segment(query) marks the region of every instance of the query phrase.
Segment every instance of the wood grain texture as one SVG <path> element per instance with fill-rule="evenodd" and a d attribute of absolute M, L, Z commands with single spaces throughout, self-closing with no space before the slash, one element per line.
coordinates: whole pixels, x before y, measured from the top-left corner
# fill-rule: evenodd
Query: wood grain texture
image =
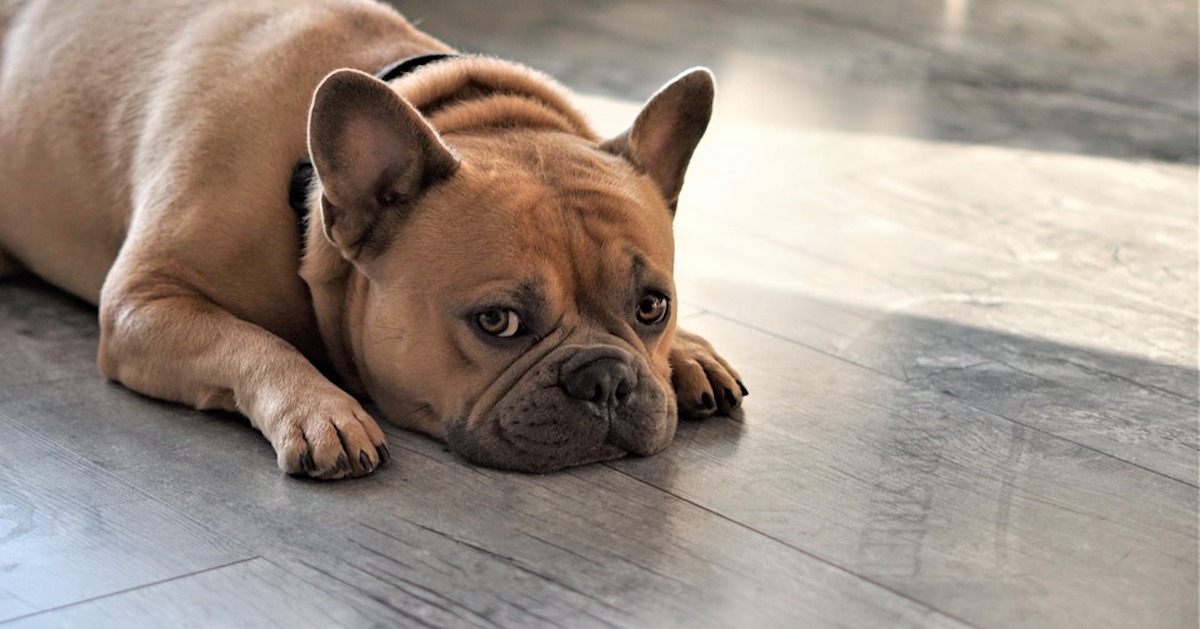
<path fill-rule="evenodd" d="M 90 628 L 165 627 L 206 629 L 242 627 L 360 627 L 385 625 L 384 620 L 367 617 L 342 604 L 332 595 L 261 559 L 252 559 L 197 573 L 186 578 L 173 579 L 21 618 L 5 624 L 5 628 L 68 628 L 85 626 Z"/>
<path fill-rule="evenodd" d="M 875 373 L 710 315 L 690 318 L 691 328 L 726 341 L 728 352 L 747 366 L 742 375 L 757 383 L 746 408 L 748 425 L 723 420 L 686 424 L 673 448 L 660 456 L 611 464 L 638 478 L 901 593 L 974 624 L 1004 626 L 1183 626 L 1196 615 L 1197 499 L 1194 487 L 967 405 L 955 397 L 881 378 Z M 787 402 L 759 407 L 759 399 Z"/>
<path fill-rule="evenodd" d="M 680 294 L 698 306 L 930 390 L 951 392 L 966 402 L 1195 484 L 1200 433 L 1197 424 L 1197 318 L 1186 294 L 1195 294 L 1196 218 L 1185 211 L 1197 195 L 1193 169 L 1165 164 L 1153 168 L 1088 157 L 1035 158 L 1019 151 L 931 145 L 895 140 L 877 145 L 869 139 L 846 137 L 805 176 L 805 162 L 786 159 L 794 137 L 806 138 L 817 148 L 834 140 L 823 132 L 768 133 L 754 125 L 734 123 L 715 134 L 728 144 L 753 136 L 759 157 L 739 163 L 747 174 L 713 186 L 722 155 L 712 151 L 697 158 L 698 184 L 680 201 Z M 896 218 L 906 211 L 903 202 L 863 183 L 897 181 L 929 162 L 944 182 L 970 181 L 979 172 L 1013 172 L 1014 179 L 1031 176 L 1028 161 L 1056 163 L 1044 171 L 1061 174 L 1034 194 L 1055 198 L 1098 198 L 1107 194 L 1110 180 L 1138 182 L 1161 193 L 1137 202 L 1136 195 L 1108 195 L 1111 211 L 1123 217 L 1122 228 L 1110 226 L 1108 241 L 1122 240 L 1129 251 L 1154 251 L 1151 277 L 1114 286 L 1068 260 L 1096 256 L 1097 239 L 1054 221 L 1065 215 L 1009 200 L 1009 215 L 1024 213 L 1045 224 L 1040 233 L 1019 227 L 989 229 L 989 210 L 952 186 L 939 206 L 926 204 L 922 212 L 939 218 Z M 1004 233 L 1061 254 L 1066 263 L 1054 268 L 1007 253 Z M 770 198 L 747 216 L 728 209 L 750 193 Z M 1087 166 L 1096 168 L 1099 192 L 1088 188 L 1079 172 Z M 990 169 L 977 168 L 970 155 L 989 153 Z M 1146 281 L 1162 284 L 1157 293 L 1145 292 Z M 1092 228 L 1103 229 L 1104 221 L 1092 219 Z"/>
<path fill-rule="evenodd" d="M 221 566 L 247 558 L 247 550 L 61 447 L 30 432 L 0 410 L 0 554 L 0 621 L 51 608 Z"/>
<path fill-rule="evenodd" d="M 148 493 L 208 524 L 272 562 L 337 595 L 344 604 L 364 614 L 441 626 L 497 623 L 506 626 L 600 626 L 668 622 L 729 624 L 749 616 L 776 627 L 797 620 L 823 625 L 849 620 L 859 625 L 958 626 L 955 620 L 743 526 L 607 467 L 595 466 L 548 476 L 531 476 L 474 468 L 446 453 L 441 445 L 415 435 L 392 431 L 389 435 L 396 462 L 384 472 L 364 479 L 337 483 L 302 482 L 282 476 L 269 465 L 268 448 L 238 422 L 150 402 L 112 386 L 84 381 L 59 384 L 49 405 L 31 401 L 18 391 L 0 409 L 13 415 L 41 419 L 35 430 L 70 435 L 84 443 L 103 440 L 104 449 L 87 449 L 84 455 L 115 474 L 141 484 Z M 147 447 L 148 441 L 175 447 Z M 205 482 L 193 482 L 202 470 Z"/>

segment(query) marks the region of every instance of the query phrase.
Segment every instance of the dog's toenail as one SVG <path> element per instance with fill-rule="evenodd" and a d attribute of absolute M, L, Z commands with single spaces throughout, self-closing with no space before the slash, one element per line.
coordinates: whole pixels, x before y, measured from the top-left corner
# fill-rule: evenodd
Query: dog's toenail
<path fill-rule="evenodd" d="M 370 471 L 373 469 L 369 458 L 365 451 L 360 451 L 359 460 L 360 464 L 364 471 Z"/>
<path fill-rule="evenodd" d="M 350 468 L 350 463 L 348 458 L 344 453 L 338 456 L 336 463 L 336 469 L 339 471 L 348 471 Z"/>
<path fill-rule="evenodd" d="M 300 456 L 300 462 L 301 466 L 305 472 L 311 474 L 315 469 L 315 465 L 311 453 L 306 452 Z"/>
<path fill-rule="evenodd" d="M 724 396 L 727 403 L 730 407 L 735 407 L 738 405 L 738 401 L 732 389 L 726 387 L 724 391 Z"/>
<path fill-rule="evenodd" d="M 749 395 L 749 393 L 745 385 L 744 385 L 740 380 L 736 381 L 740 389 L 742 396 L 745 397 Z"/>
<path fill-rule="evenodd" d="M 706 392 L 702 394 L 701 400 L 701 404 L 704 409 L 709 410 L 713 409 L 715 406 L 715 402 L 713 397 L 710 393 Z"/>
<path fill-rule="evenodd" d="M 386 463 L 390 462 L 390 451 L 386 445 L 382 445 L 377 447 L 377 452 L 380 463 Z"/>

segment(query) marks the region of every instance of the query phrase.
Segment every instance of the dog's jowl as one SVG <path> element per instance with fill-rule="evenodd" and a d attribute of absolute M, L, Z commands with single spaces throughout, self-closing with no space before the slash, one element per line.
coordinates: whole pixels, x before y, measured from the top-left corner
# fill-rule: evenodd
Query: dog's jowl
<path fill-rule="evenodd" d="M 442 439 L 470 462 L 533 472 L 661 450 L 672 441 L 678 418 L 723 413 L 739 405 L 746 388 L 706 341 L 676 327 L 672 224 L 687 164 L 710 118 L 714 83 L 705 69 L 687 71 L 653 95 L 626 132 L 615 138 L 599 138 L 551 78 L 515 63 L 457 53 L 376 2 L 265 0 L 52 3 L 44 0 L 9 0 L 0 11 L 0 270 L 28 270 L 99 307 L 98 365 L 103 375 L 141 393 L 202 408 L 240 411 L 272 442 L 284 471 L 324 478 L 365 475 L 389 459 L 385 437 L 360 400 L 369 399 L 389 421 Z"/>

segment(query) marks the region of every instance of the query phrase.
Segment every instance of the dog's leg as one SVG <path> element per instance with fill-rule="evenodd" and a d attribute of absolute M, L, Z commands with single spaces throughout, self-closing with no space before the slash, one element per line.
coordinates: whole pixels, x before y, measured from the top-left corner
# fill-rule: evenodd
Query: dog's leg
<path fill-rule="evenodd" d="M 124 273 L 120 261 L 103 289 L 100 302 L 101 332 L 98 361 L 103 374 L 133 389 L 154 397 L 181 402 L 202 409 L 221 409 L 241 412 L 270 440 L 276 451 L 280 468 L 289 473 L 325 478 L 363 475 L 388 459 L 385 436 L 356 400 L 326 379 L 298 350 L 281 338 L 225 310 L 187 284 L 158 273 Z"/>
<path fill-rule="evenodd" d="M 677 395 L 680 418 L 700 418 L 718 414 L 727 414 L 739 406 L 748 392 L 737 373 L 713 348 L 709 342 L 700 336 L 677 328 L 669 355 L 669 361 L 672 367 L 672 380 Z"/>

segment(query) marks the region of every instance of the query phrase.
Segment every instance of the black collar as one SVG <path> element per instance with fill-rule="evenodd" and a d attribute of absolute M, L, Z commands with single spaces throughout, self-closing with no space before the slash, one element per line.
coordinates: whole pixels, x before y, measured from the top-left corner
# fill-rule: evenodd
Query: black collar
<path fill-rule="evenodd" d="M 422 66 L 449 58 L 457 57 L 457 55 L 450 53 L 435 53 L 406 58 L 389 65 L 385 67 L 375 74 L 376 78 L 381 80 L 387 82 L 405 75 Z"/>
<path fill-rule="evenodd" d="M 309 211 L 307 199 L 313 177 L 315 172 L 310 157 L 305 157 L 298 161 L 294 168 L 289 187 L 289 204 L 301 220 L 300 224 L 303 230 L 303 221 L 307 218 Z M 451 53 L 435 53 L 409 57 L 388 65 L 376 73 L 375 77 L 386 82 L 403 76 L 410 73 L 420 67 L 439 61 L 458 56 Z"/>

